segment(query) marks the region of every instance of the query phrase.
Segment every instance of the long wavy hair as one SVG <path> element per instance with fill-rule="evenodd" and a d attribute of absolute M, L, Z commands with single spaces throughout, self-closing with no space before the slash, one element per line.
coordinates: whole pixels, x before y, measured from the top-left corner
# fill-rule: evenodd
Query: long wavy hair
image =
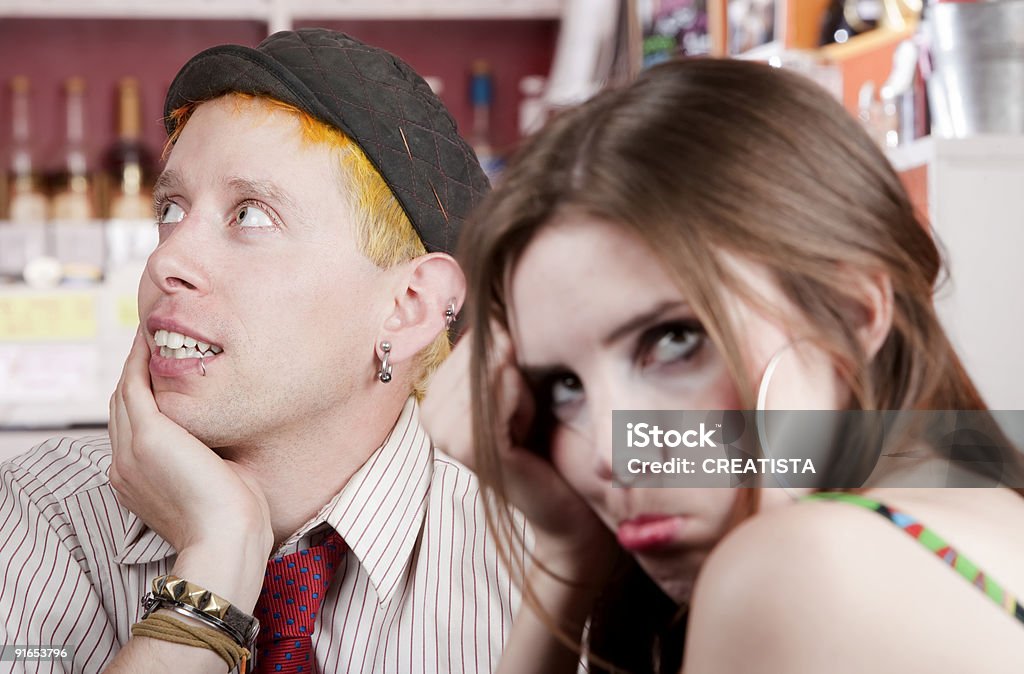
<path fill-rule="evenodd" d="M 506 549 L 522 543 L 509 510 L 498 451 L 497 417 L 486 365 L 492 346 L 491 319 L 508 328 L 509 280 L 519 258 L 538 232 L 566 211 L 613 223 L 642 240 L 672 276 L 723 355 L 746 408 L 753 409 L 755 390 L 746 372 L 739 342 L 720 300 L 726 288 L 772 315 L 778 314 L 737 280 L 714 252 L 725 251 L 763 266 L 813 330 L 812 341 L 829 355 L 850 388 L 855 408 L 890 410 L 985 410 L 985 406 L 939 323 L 931 300 L 944 265 L 929 227 L 919 219 L 896 173 L 860 125 L 824 90 L 797 74 L 746 61 L 695 59 L 667 63 L 648 70 L 629 86 L 604 92 L 579 107 L 560 114 L 524 146 L 462 234 L 460 257 L 468 278 L 467 324 L 472 342 L 471 376 L 476 464 L 487 499 L 487 519 Z M 591 619 L 588 654 L 594 670 L 679 671 L 682 640 L 680 610 L 628 562 Z M 892 326 L 879 351 L 869 358 L 856 334 L 864 302 L 853 279 L 885 274 L 892 283 Z M 737 490 L 734 524 L 756 511 L 758 489 Z M 526 601 L 537 600 L 526 587 Z"/>

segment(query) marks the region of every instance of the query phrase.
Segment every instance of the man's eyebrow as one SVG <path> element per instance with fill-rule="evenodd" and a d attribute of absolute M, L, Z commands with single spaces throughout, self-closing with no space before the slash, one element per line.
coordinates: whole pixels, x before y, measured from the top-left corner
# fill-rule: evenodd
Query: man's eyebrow
<path fill-rule="evenodd" d="M 282 207 L 301 219 L 305 219 L 305 214 L 296 201 L 286 192 L 270 181 L 237 177 L 232 177 L 226 180 L 226 184 L 232 189 L 248 198 L 254 198 L 268 202 L 269 205 Z M 183 189 L 185 182 L 184 178 L 180 171 L 173 169 L 167 169 L 161 173 L 155 182 L 153 191 L 158 199 L 162 194 Z"/>
<path fill-rule="evenodd" d="M 169 191 L 181 186 L 183 182 L 181 174 L 177 171 L 173 169 L 169 169 L 162 172 L 155 182 L 153 189 L 154 193 L 161 193 Z"/>
<path fill-rule="evenodd" d="M 236 191 L 250 197 L 257 198 L 263 201 L 267 201 L 270 205 L 279 205 L 302 218 L 302 210 L 294 199 L 290 195 L 271 181 L 234 177 L 227 180 L 227 184 Z"/>

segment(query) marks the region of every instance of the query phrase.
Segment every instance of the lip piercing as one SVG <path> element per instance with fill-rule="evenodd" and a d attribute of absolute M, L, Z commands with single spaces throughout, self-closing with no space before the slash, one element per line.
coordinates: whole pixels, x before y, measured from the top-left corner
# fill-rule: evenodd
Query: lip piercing
<path fill-rule="evenodd" d="M 202 371 L 202 376 L 205 377 L 207 373 L 206 368 L 204 361 L 205 355 L 201 353 L 200 352 L 199 360 L 200 358 L 200 363 Z"/>

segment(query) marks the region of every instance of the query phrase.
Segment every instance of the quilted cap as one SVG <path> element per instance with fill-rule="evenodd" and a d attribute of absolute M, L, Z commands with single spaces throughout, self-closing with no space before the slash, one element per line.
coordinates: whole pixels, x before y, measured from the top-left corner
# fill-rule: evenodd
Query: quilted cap
<path fill-rule="evenodd" d="M 420 76 L 394 54 L 363 43 L 343 33 L 317 28 L 277 32 L 254 48 L 238 45 L 221 45 L 200 52 L 182 67 L 169 88 L 165 103 L 165 125 L 169 135 L 176 126 L 169 113 L 188 103 L 205 101 L 232 91 L 277 98 L 344 132 L 359 145 L 395 195 L 429 252 L 453 252 L 462 222 L 490 187 L 471 146 L 461 137 L 449 112 Z"/>

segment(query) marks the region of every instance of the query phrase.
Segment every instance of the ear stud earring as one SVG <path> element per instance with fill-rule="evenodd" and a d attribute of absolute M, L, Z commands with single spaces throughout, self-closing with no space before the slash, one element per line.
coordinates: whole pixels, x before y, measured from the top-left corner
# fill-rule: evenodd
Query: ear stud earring
<path fill-rule="evenodd" d="M 445 311 L 445 325 L 446 329 L 449 329 L 456 318 L 455 304 L 455 300 L 454 298 L 450 300 L 448 305 Z"/>

